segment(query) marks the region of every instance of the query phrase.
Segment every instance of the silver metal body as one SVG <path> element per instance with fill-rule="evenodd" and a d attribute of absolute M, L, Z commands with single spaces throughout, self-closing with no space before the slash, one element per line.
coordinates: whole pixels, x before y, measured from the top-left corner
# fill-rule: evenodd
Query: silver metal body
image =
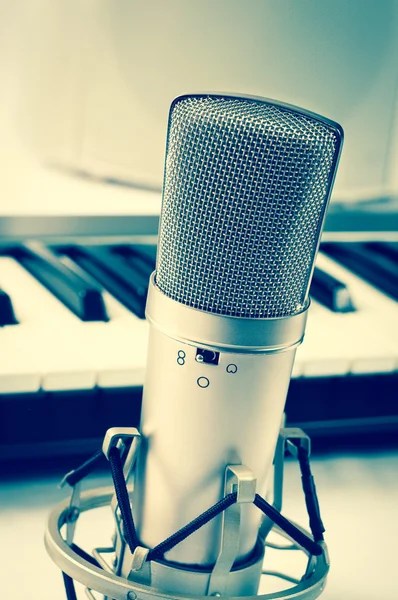
<path fill-rule="evenodd" d="M 143 544 L 152 548 L 222 498 L 224 473 L 227 464 L 243 464 L 255 473 L 258 493 L 264 494 L 274 454 L 296 348 L 303 338 L 307 310 L 292 317 L 276 319 L 248 319 L 210 314 L 183 305 L 170 299 L 157 288 L 152 277 L 147 307 L 147 317 L 151 324 L 148 352 L 148 366 L 144 391 L 141 433 L 143 437 L 137 467 L 137 487 L 132 501 L 139 536 Z M 213 565 L 219 553 L 221 518 L 217 518 L 168 553 L 165 558 L 185 565 Z M 242 512 L 242 529 L 238 555 L 241 560 L 249 556 L 255 545 L 260 525 L 260 513 L 252 506 L 245 506 Z M 197 347 L 220 351 L 219 365 L 198 363 L 195 359 Z"/>

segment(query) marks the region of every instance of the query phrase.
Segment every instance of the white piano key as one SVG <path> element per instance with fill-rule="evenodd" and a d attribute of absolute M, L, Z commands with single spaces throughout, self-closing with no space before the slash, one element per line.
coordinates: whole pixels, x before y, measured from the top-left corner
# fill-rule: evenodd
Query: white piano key
<path fill-rule="evenodd" d="M 359 375 L 361 374 L 382 373 L 389 373 L 394 372 L 397 368 L 397 362 L 394 356 L 388 356 L 385 351 L 384 354 L 377 357 L 356 358 L 351 361 L 351 373 Z"/>
<path fill-rule="evenodd" d="M 8 281 L 7 287 L 13 299 L 20 324 L 10 329 L 8 338 L 14 349 L 13 358 L 8 360 L 8 369 L 21 372 L 21 362 L 18 357 L 20 348 L 29 349 L 28 362 L 31 370 L 39 373 L 42 390 L 51 391 L 91 389 L 97 385 L 104 388 L 142 385 L 144 376 L 146 357 L 147 323 L 136 317 L 109 294 L 104 291 L 104 300 L 111 320 L 107 323 L 99 322 L 82 322 L 14 260 L 10 258 L 0 258 L 0 281 Z"/>
<path fill-rule="evenodd" d="M 297 349 L 295 365 L 301 376 L 317 377 L 348 374 L 349 364 L 346 358 L 339 355 L 331 345 L 329 335 L 326 330 L 326 326 L 325 317 L 329 317 L 333 313 L 313 300 L 311 302 L 304 339 L 301 345 Z"/>
<path fill-rule="evenodd" d="M 351 373 L 380 372 L 388 372 L 398 369 L 398 318 L 397 303 L 391 298 L 320 251 L 317 261 L 318 265 L 347 284 L 358 312 L 347 314 L 346 326 L 354 328 L 352 332 L 348 329 L 345 337 L 357 334 L 358 338 L 356 346 L 361 351 L 361 342 L 366 331 L 366 341 L 376 344 L 372 349 L 372 365 L 362 355 L 358 356 L 354 353 L 352 357 L 351 368 Z"/>
<path fill-rule="evenodd" d="M 98 357 L 97 366 L 97 387 L 104 388 L 138 386 L 143 384 L 145 375 L 147 343 L 149 326 L 147 322 L 138 318 L 108 293 L 104 292 L 103 297 L 111 321 L 102 328 L 102 339 L 109 350 Z"/>
<path fill-rule="evenodd" d="M 31 370 L 40 374 L 40 381 L 42 389 L 54 391 L 58 390 L 92 389 L 95 385 L 96 375 L 94 371 L 87 368 L 81 354 L 82 349 L 79 338 L 79 325 L 84 325 L 80 321 L 13 259 L 0 257 L 0 281 L 4 281 L 12 299 L 19 324 L 5 329 L 5 344 L 9 351 L 9 368 L 13 372 L 18 372 L 21 353 L 29 363 Z"/>
<path fill-rule="evenodd" d="M 347 358 L 339 355 L 341 354 L 332 350 L 330 338 L 325 329 L 324 324 L 320 327 L 318 321 L 318 326 L 311 327 L 310 323 L 307 324 L 307 329 L 303 342 L 297 351 L 296 360 L 301 370 L 301 375 L 308 377 L 325 377 L 346 375 L 349 371 L 349 362 Z M 308 320 L 311 321 L 311 313 Z"/>
<path fill-rule="evenodd" d="M 148 332 L 148 325 L 146 321 L 137 317 L 107 291 L 103 289 L 102 294 L 107 313 L 110 319 L 107 323 L 100 322 L 96 323 L 90 322 L 84 324 L 84 337 L 87 347 L 88 357 L 97 373 L 96 385 L 102 388 L 123 387 L 142 385 L 143 381 L 146 362 L 146 351 Z"/>
<path fill-rule="evenodd" d="M 313 302 L 314 313 L 309 315 L 306 334 L 303 345 L 298 351 L 300 360 L 304 362 L 303 375 L 308 376 L 324 376 L 343 375 L 355 372 L 355 368 L 360 365 L 361 373 L 382 373 L 394 371 L 395 362 L 392 350 L 384 342 L 383 335 L 378 331 L 373 329 L 368 317 L 360 311 L 348 315 L 332 314 L 325 308 Z"/>
<path fill-rule="evenodd" d="M 303 365 L 297 358 L 297 353 L 296 356 L 293 367 L 291 377 L 293 378 L 297 378 L 301 376 L 303 372 Z"/>
<path fill-rule="evenodd" d="M 317 266 L 329 273 L 346 284 L 349 289 L 357 308 L 382 318 L 385 316 L 386 312 L 392 316 L 395 326 L 398 326 L 398 319 L 397 304 L 394 300 L 354 273 L 327 255 L 319 251 L 316 262 Z"/>
<path fill-rule="evenodd" d="M 397 331 L 397 320 L 392 318 L 392 308 L 396 309 L 395 303 L 378 291 L 355 276 L 320 253 L 317 262 L 318 266 L 348 284 L 357 308 L 357 312 L 344 314 L 333 313 L 315 301 L 311 304 L 304 342 L 297 352 L 297 362 L 304 376 L 335 376 L 344 374 L 387 373 L 395 370 L 397 362 L 397 349 L 394 342 L 393 330 Z"/>
<path fill-rule="evenodd" d="M 41 377 L 38 367 L 31 358 L 22 345 L 22 347 L 13 340 L 13 327 L 10 326 L 0 329 L 0 394 L 10 394 L 36 392 L 40 389 Z"/>
<path fill-rule="evenodd" d="M 64 341 L 67 347 L 74 348 L 77 342 L 79 346 L 78 363 L 84 372 L 93 374 L 92 385 L 104 388 L 123 387 L 142 385 L 144 376 L 146 357 L 146 322 L 141 323 L 133 314 L 129 318 L 111 321 L 107 323 L 98 322 L 80 323 L 77 339 L 72 330 L 65 335 Z M 43 383 L 44 389 L 54 389 L 57 382 L 50 381 L 48 374 Z"/>

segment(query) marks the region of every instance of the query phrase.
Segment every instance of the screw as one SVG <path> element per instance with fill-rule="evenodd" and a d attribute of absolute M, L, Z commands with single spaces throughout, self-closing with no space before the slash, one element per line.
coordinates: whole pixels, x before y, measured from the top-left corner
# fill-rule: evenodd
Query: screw
<path fill-rule="evenodd" d="M 129 591 L 127 595 L 127 600 L 136 600 L 137 596 L 137 594 L 133 591 Z"/>
<path fill-rule="evenodd" d="M 73 506 L 69 508 L 67 515 L 67 522 L 70 523 L 76 522 L 79 516 L 80 512 L 80 511 L 78 507 Z"/>

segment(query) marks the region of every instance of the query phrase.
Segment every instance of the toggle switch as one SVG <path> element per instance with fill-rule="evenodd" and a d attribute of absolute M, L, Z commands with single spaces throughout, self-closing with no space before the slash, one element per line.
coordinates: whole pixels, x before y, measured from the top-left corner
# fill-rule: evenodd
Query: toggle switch
<path fill-rule="evenodd" d="M 220 353 L 212 350 L 202 349 L 198 348 L 196 352 L 196 355 L 195 360 L 200 363 L 205 364 L 209 364 L 218 365 L 219 363 L 219 359 Z"/>

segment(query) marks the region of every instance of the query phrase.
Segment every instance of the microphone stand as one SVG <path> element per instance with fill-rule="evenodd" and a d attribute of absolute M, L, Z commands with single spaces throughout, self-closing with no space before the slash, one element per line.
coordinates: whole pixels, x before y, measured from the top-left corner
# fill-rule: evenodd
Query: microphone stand
<path fill-rule="evenodd" d="M 319 597 L 324 588 L 329 568 L 328 552 L 323 537 L 324 528 L 321 519 L 314 481 L 310 467 L 310 439 L 301 429 L 282 427 L 280 432 L 274 458 L 273 495 L 271 504 L 255 492 L 256 482 L 253 473 L 245 465 L 227 465 L 225 475 L 224 498 L 163 542 L 151 549 L 141 546 L 136 531 L 130 503 L 130 496 L 135 490 L 128 482 L 134 473 L 140 434 L 136 428 L 111 428 L 106 432 L 102 449 L 82 465 L 65 476 L 61 485 L 69 484 L 72 489 L 71 499 L 60 504 L 50 514 L 45 536 L 45 544 L 50 557 L 62 570 L 67 600 L 77 600 L 74 579 L 84 585 L 87 596 L 92 600 L 96 600 L 94 592 L 102 594 L 104 599 L 127 600 L 174 600 L 188 597 L 201 600 L 209 596 L 251 598 L 255 596 L 262 600 L 312 600 Z M 166 562 L 162 556 L 169 550 L 221 513 L 223 522 L 219 556 L 212 570 L 194 572 Z M 116 523 L 116 530 L 111 546 L 95 548 L 90 554 L 73 542 L 77 522 L 82 513 L 106 505 L 111 507 Z M 283 490 L 284 459 L 287 453 L 298 459 L 301 472 L 302 483 L 312 536 L 281 514 Z M 264 514 L 258 537 L 256 558 L 240 569 L 233 566 L 238 551 L 241 505 L 252 502 Z M 284 573 L 262 570 L 263 554 L 266 547 L 282 550 L 303 551 L 307 556 L 307 567 L 301 579 L 297 580 Z M 109 463 L 114 486 L 81 492 L 81 482 L 106 456 Z M 261 574 L 276 576 L 295 584 L 289 589 L 274 593 L 257 595 L 257 583 Z M 290 546 L 277 546 L 268 542 L 267 538 L 272 529 L 292 542 Z M 172 587 L 176 578 L 179 586 L 186 584 L 190 590 L 185 596 Z M 160 580 L 166 583 L 167 590 L 153 585 Z M 60 532 L 66 526 L 65 538 Z"/>

